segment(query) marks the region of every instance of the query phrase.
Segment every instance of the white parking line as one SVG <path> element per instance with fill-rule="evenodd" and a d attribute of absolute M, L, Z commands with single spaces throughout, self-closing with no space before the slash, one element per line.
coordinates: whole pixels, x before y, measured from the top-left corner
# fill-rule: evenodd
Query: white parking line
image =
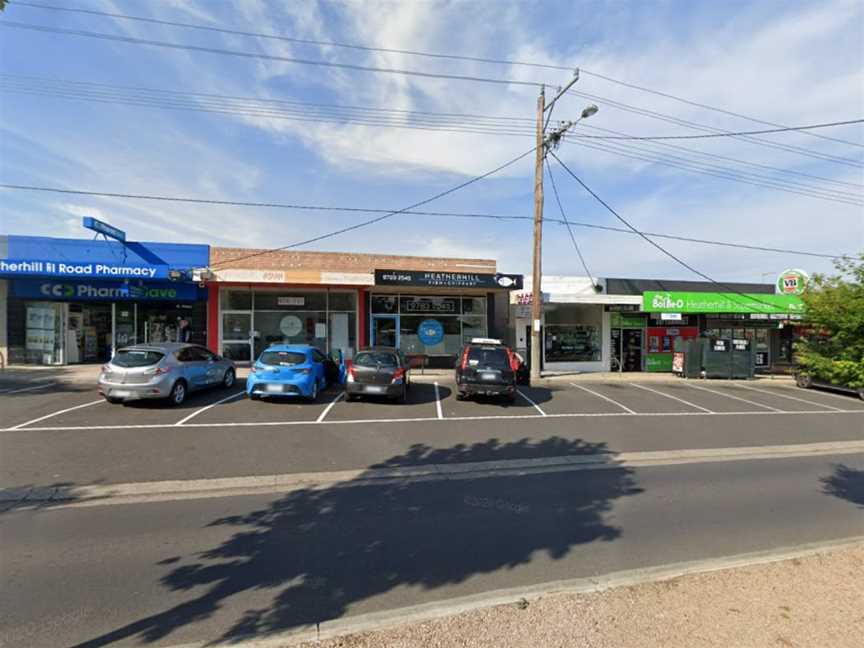
<path fill-rule="evenodd" d="M 853 394 L 836 392 L 825 389 L 811 389 L 811 393 L 843 400 L 847 402 L 856 400 L 856 396 Z M 802 388 L 795 386 L 779 384 L 776 386 L 781 389 L 798 391 L 802 391 Z"/>
<path fill-rule="evenodd" d="M 103 399 L 101 399 L 94 401 L 76 406 L 60 410 L 20 424 L 7 429 L 12 430 L 17 430 L 26 426 L 72 411 L 98 404 L 107 402 Z"/>
<path fill-rule="evenodd" d="M 710 415 L 700 411 L 676 412 L 602 412 L 550 413 L 546 415 L 547 420 L 571 418 L 608 418 L 637 416 L 646 418 L 665 417 L 769 416 L 791 416 L 813 415 L 832 416 L 844 414 L 864 416 L 864 410 L 858 409 L 835 412 L 822 409 L 805 411 L 753 411 L 715 412 Z M 437 423 L 441 422 L 532 419 L 536 421 L 539 417 L 535 414 L 509 414 L 502 415 L 454 416 L 440 419 L 431 417 L 337 420 L 324 421 L 323 425 L 360 425 L 422 422 Z M 0 432 L 32 432 L 116 430 L 139 429 L 164 429 L 177 427 L 172 422 L 162 424 L 137 424 L 35 427 L 22 430 L 15 428 L 0 428 Z M 300 420 L 251 422 L 190 423 L 183 426 L 189 428 L 265 427 L 284 426 L 320 425 L 312 420 Z"/>
<path fill-rule="evenodd" d="M 633 383 L 630 383 L 630 385 L 677 401 L 710 414 L 714 414 L 715 412 L 711 410 L 686 400 L 645 386 Z"/>
<path fill-rule="evenodd" d="M 700 390 L 717 395 L 723 396 L 753 405 L 765 408 L 774 412 L 782 413 L 785 411 L 764 404 L 737 396 L 705 388 L 701 386 L 697 386 L 688 382 L 684 382 L 683 384 L 688 387 Z"/>
<path fill-rule="evenodd" d="M 199 409 L 190 414 L 186 417 L 174 424 L 176 426 L 181 426 L 191 419 L 204 412 L 218 405 L 241 396 L 245 394 L 245 391 L 240 391 L 213 403 Z"/>
<path fill-rule="evenodd" d="M 771 391 L 756 388 L 741 384 L 736 384 L 737 387 L 769 395 L 788 399 L 801 402 L 807 404 L 814 405 L 836 411 L 841 411 L 841 408 L 839 408 L 814 401 L 778 393 Z"/>
<path fill-rule="evenodd" d="M 517 393 L 523 398 L 527 401 L 539 412 L 541 416 L 547 416 L 547 414 L 541 409 L 537 403 L 536 403 L 530 398 L 520 390 L 516 389 Z"/>
<path fill-rule="evenodd" d="M 437 419 L 444 419 L 443 415 L 440 396 L 439 390 L 439 386 L 438 382 L 434 382 L 434 391 L 436 403 Z"/>
<path fill-rule="evenodd" d="M 44 389 L 52 386 L 57 383 L 46 383 L 40 385 L 24 387 L 24 388 L 13 389 L 0 391 L 0 394 L 13 394 L 31 391 Z"/>
<path fill-rule="evenodd" d="M 589 389 L 580 385 L 574 383 L 570 383 L 572 386 L 587 392 L 593 395 L 609 402 L 619 407 L 624 410 L 629 414 L 635 415 L 638 413 L 620 403 L 602 394 Z"/>
<path fill-rule="evenodd" d="M 330 411 L 335 405 L 343 396 L 344 392 L 340 392 L 327 406 L 319 416 L 316 420 L 316 423 L 320 423 L 324 421 L 325 418 Z"/>

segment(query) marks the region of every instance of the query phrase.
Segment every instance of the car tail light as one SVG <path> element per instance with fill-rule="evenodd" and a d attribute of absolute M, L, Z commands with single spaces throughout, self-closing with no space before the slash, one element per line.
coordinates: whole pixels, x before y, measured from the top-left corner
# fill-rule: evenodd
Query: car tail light
<path fill-rule="evenodd" d="M 253 374 L 257 373 L 257 368 L 254 366 L 253 365 L 250 369 L 250 373 Z"/>
<path fill-rule="evenodd" d="M 155 376 L 159 376 L 164 374 L 169 373 L 169 369 L 162 367 L 155 367 L 153 370 L 147 371 L 144 373 Z"/>
<path fill-rule="evenodd" d="M 303 375 L 307 375 L 311 373 L 311 369 L 309 368 L 299 368 L 301 369 L 296 369 L 295 372 L 296 372 Z"/>
<path fill-rule="evenodd" d="M 512 371 L 517 372 L 519 368 L 519 361 L 516 356 L 509 348 L 507 352 L 508 354 L 510 366 Z"/>
<path fill-rule="evenodd" d="M 462 370 L 466 369 L 468 364 L 468 361 L 469 347 L 466 346 L 463 352 L 460 366 Z"/>
<path fill-rule="evenodd" d="M 103 366 L 102 364 L 101 370 L 103 373 L 107 373 L 111 371 L 111 369 L 110 364 L 104 364 Z"/>
<path fill-rule="evenodd" d="M 396 383 L 403 380 L 405 375 L 405 369 L 400 367 L 395 370 L 391 383 Z"/>
<path fill-rule="evenodd" d="M 357 378 L 355 369 L 351 360 L 346 361 L 346 367 L 347 373 L 346 378 L 347 382 L 354 382 Z"/>

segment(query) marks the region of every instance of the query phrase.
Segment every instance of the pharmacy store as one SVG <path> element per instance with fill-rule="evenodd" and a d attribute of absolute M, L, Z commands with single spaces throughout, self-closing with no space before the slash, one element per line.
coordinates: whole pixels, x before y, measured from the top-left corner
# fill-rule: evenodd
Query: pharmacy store
<path fill-rule="evenodd" d="M 192 282 L 193 272 L 208 265 L 209 246 L 199 245 L 134 242 L 108 237 L 93 240 L 19 236 L 0 236 L 0 317 L 5 325 L 0 328 L 0 363 L 55 365 L 106 362 L 117 348 L 133 344 L 182 341 L 202 343 L 206 341 L 206 290 Z"/>

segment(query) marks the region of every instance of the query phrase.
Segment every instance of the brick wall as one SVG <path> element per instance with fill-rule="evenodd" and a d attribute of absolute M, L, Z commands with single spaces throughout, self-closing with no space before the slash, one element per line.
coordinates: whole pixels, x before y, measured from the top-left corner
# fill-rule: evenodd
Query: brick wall
<path fill-rule="evenodd" d="M 401 270 L 496 273 L 496 261 L 487 259 L 455 259 L 398 255 L 384 255 L 349 253 L 283 251 L 268 253 L 231 263 L 230 259 L 248 255 L 264 251 L 252 249 L 211 247 L 210 256 L 210 265 L 222 269 L 283 270 L 298 270 L 303 269 L 330 272 L 372 272 L 376 269 L 397 269 Z"/>

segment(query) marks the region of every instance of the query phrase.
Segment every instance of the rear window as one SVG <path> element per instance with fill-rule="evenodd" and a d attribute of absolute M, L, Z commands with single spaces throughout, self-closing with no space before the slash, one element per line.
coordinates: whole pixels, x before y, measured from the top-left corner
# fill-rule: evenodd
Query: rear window
<path fill-rule="evenodd" d="M 149 350 L 119 350 L 111 361 L 111 363 L 117 366 L 127 368 L 143 367 L 157 364 L 165 355 L 160 352 Z"/>
<path fill-rule="evenodd" d="M 259 360 L 263 364 L 277 366 L 290 366 L 302 364 L 306 362 L 306 357 L 304 353 L 285 351 L 264 351 Z"/>
<path fill-rule="evenodd" d="M 382 353 L 370 352 L 361 352 L 356 355 L 354 361 L 354 365 L 365 367 L 374 367 L 378 366 L 389 367 L 397 367 L 398 365 L 396 356 L 392 353 L 380 352 Z"/>
<path fill-rule="evenodd" d="M 509 368 L 509 358 L 505 349 L 499 346 L 475 346 L 469 348 L 467 361 L 468 367 L 477 367 L 501 369 L 505 369 Z"/>

